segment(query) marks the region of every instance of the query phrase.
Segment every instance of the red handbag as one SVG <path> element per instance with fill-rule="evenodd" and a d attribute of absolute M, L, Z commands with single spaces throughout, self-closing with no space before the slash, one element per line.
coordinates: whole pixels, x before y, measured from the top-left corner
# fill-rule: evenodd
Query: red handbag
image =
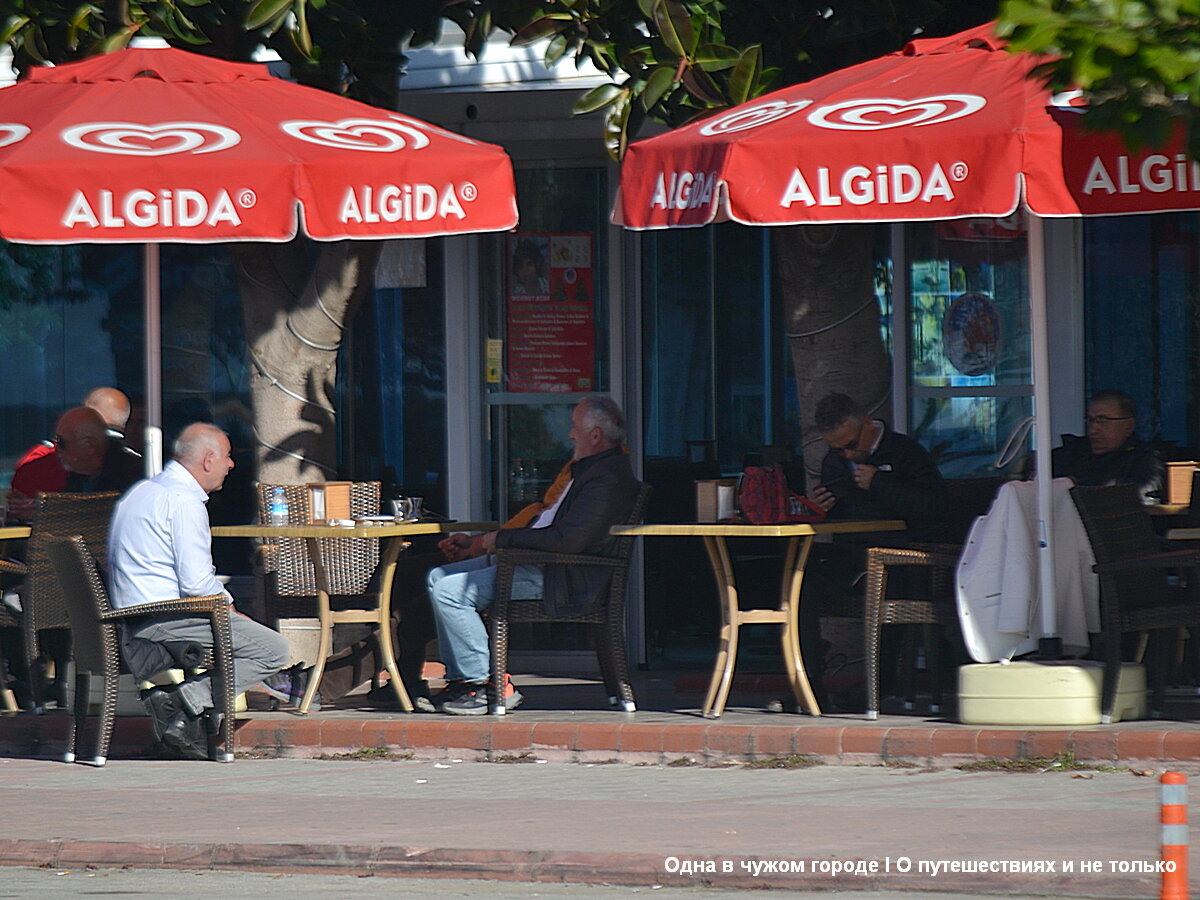
<path fill-rule="evenodd" d="M 739 507 L 743 520 L 752 524 L 815 523 L 823 521 L 826 516 L 826 511 L 808 499 L 791 491 L 782 470 L 774 466 L 750 466 L 745 469 L 741 477 L 738 493 Z"/>

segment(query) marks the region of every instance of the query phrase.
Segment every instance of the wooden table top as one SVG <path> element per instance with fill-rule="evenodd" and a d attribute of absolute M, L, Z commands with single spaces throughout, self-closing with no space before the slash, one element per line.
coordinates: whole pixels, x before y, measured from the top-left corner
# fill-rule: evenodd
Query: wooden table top
<path fill-rule="evenodd" d="M 257 524 L 212 526 L 213 537 L 278 537 L 301 538 L 381 538 L 455 532 L 475 532 L 495 530 L 498 526 L 493 522 L 359 522 L 353 525 L 302 525 L 274 526 Z"/>
<path fill-rule="evenodd" d="M 732 537 L 791 537 L 824 534 L 905 530 L 906 524 L 901 520 L 829 520 L 821 523 L 795 523 L 758 525 L 730 523 L 692 523 L 625 525 L 614 526 L 609 532 L 614 535 Z"/>
<path fill-rule="evenodd" d="M 1180 503 L 1178 504 L 1151 504 L 1146 506 L 1147 512 L 1153 516 L 1169 516 L 1186 514 L 1189 510 L 1190 503 Z"/>

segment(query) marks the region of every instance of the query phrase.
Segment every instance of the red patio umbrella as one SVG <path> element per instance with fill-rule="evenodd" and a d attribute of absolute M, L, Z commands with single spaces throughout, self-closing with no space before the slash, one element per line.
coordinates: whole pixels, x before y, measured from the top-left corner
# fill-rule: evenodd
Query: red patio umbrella
<path fill-rule="evenodd" d="M 153 429 L 161 425 L 158 326 L 157 242 L 287 241 L 302 230 L 315 239 L 420 237 L 511 229 L 518 223 L 512 165 L 505 151 L 413 118 L 271 76 L 265 65 L 232 63 L 174 49 L 129 49 L 57 67 L 33 69 L 25 80 L 0 91 L 0 237 L 17 242 L 146 242 L 147 395 L 150 436 L 148 466 L 156 466 Z"/>
<path fill-rule="evenodd" d="M 612 220 L 631 229 L 694 227 L 722 220 L 761 225 L 904 221 L 1007 216 L 1022 204 L 1029 210 L 1029 273 L 1039 514 L 1044 538 L 1040 545 L 1041 627 L 1051 649 L 1058 630 L 1053 592 L 1050 451 L 1049 395 L 1044 248 L 1041 217 L 1126 214 L 1200 209 L 1200 165 L 1187 157 L 1182 129 L 1165 148 L 1130 151 L 1118 135 L 1082 131 L 1077 96 L 1052 96 L 1028 75 L 1039 60 L 1031 55 L 1009 53 L 990 23 L 947 38 L 915 40 L 899 52 L 771 93 L 681 128 L 630 145 L 622 165 L 620 192 Z"/>
<path fill-rule="evenodd" d="M 904 50 L 780 90 L 695 123 L 630 145 L 622 166 L 619 204 L 613 220 L 631 229 L 695 226 L 726 219 L 748 224 L 775 225 L 822 222 L 872 222 L 1008 216 L 1022 203 L 1038 216 L 1106 215 L 1200 208 L 1200 166 L 1187 160 L 1182 133 L 1166 148 L 1130 152 L 1118 135 L 1089 133 L 1080 128 L 1077 96 L 1053 96 L 1027 75 L 1039 60 L 1029 55 L 1008 53 L 989 24 L 947 38 L 914 40 Z"/>

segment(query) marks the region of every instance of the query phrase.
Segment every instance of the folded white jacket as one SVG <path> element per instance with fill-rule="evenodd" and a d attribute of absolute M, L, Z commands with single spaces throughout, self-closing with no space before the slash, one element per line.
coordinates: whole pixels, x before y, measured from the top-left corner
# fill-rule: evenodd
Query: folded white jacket
<path fill-rule="evenodd" d="M 1035 482 L 1009 482 L 1002 486 L 987 515 L 977 518 L 970 531 L 957 568 L 956 593 L 960 621 L 967 649 L 973 660 L 983 663 L 1009 659 L 1036 650 L 1041 636 L 1041 602 L 1038 563 L 1037 491 Z M 1069 493 L 1072 482 L 1065 477 L 1052 480 L 1052 551 L 1055 574 L 1053 582 L 1058 634 L 1068 655 L 1083 655 L 1089 647 L 1088 633 L 1100 631 L 1098 578 L 1092 570 L 1094 559 L 1087 535 Z"/>

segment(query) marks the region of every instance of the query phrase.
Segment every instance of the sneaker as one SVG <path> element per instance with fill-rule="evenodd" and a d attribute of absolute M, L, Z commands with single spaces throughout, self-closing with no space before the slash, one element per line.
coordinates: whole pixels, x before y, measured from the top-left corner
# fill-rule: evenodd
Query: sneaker
<path fill-rule="evenodd" d="M 453 715 L 482 715 L 490 713 L 488 683 L 466 685 L 468 692 L 460 699 L 446 702 L 442 708 L 443 712 Z M 521 705 L 523 697 L 506 675 L 502 695 L 506 712 L 515 709 Z"/>
<path fill-rule="evenodd" d="M 255 685 L 251 690 L 259 690 L 272 698 L 274 707 L 280 704 L 298 707 L 303 698 L 310 670 L 304 669 L 299 671 L 285 670 L 270 676 Z M 310 707 L 310 712 L 318 712 L 320 708 L 320 695 L 318 691 Z"/>
<path fill-rule="evenodd" d="M 418 696 L 412 699 L 416 710 L 424 712 L 441 712 L 447 702 L 461 700 L 472 690 L 472 686 L 462 680 L 452 680 L 440 691 L 431 696 Z"/>

